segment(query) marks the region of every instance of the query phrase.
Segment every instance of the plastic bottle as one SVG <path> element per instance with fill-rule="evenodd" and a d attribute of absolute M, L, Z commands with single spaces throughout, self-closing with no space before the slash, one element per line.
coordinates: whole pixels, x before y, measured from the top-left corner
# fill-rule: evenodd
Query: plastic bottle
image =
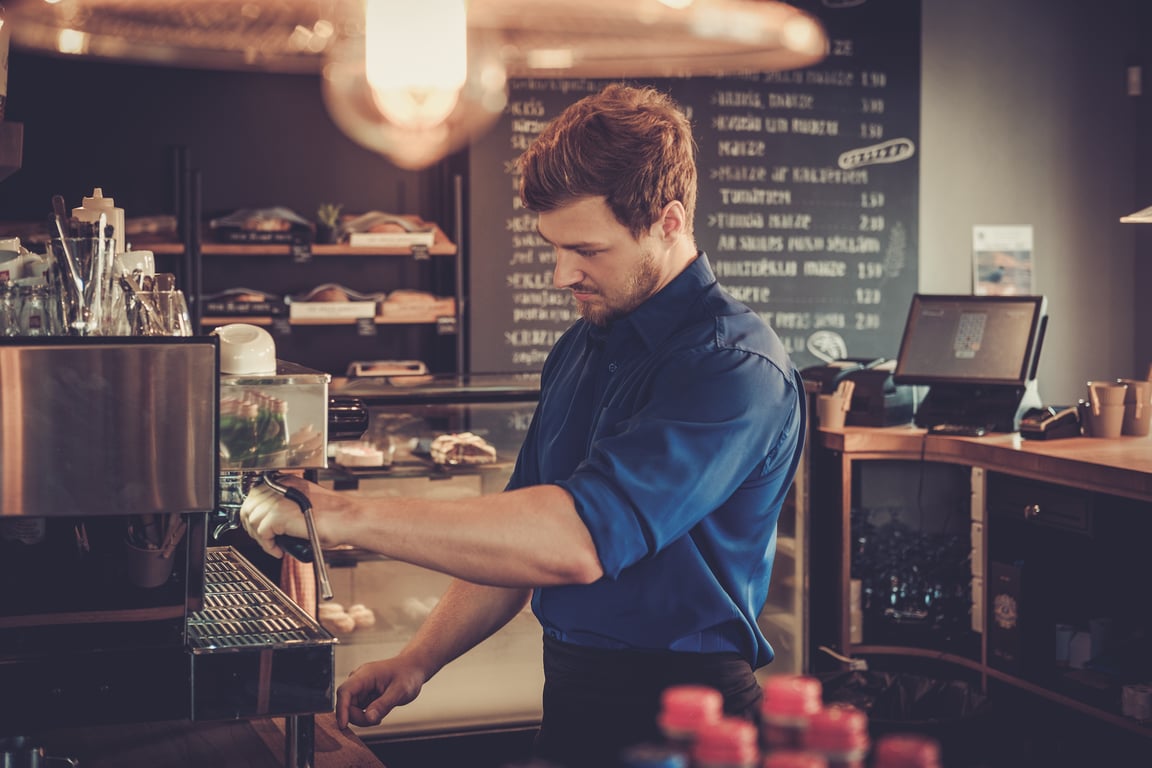
<path fill-rule="evenodd" d="M 268 396 L 261 398 L 258 420 L 260 424 L 258 450 L 260 461 L 259 465 L 267 467 L 284 466 L 287 459 L 285 452 L 289 444 L 288 411 L 288 403 L 284 400 Z"/>
<path fill-rule="evenodd" d="M 760 761 L 760 752 L 758 746 L 758 733 L 755 724 L 744 719 L 732 717 L 723 717 L 718 721 L 706 724 L 698 729 L 692 754 L 694 768 L 757 768 Z"/>
<path fill-rule="evenodd" d="M 861 710 L 848 704 L 831 704 L 811 716 L 805 736 L 805 750 L 822 755 L 826 760 L 828 768 L 863 768 L 870 747 L 867 714 Z"/>
<path fill-rule="evenodd" d="M 917 734 L 891 734 L 878 738 L 873 755 L 873 768 L 941 768 L 939 743 L 930 737 Z"/>
<path fill-rule="evenodd" d="M 761 725 L 760 744 L 765 754 L 777 750 L 802 750 L 805 745 L 805 734 L 811 717 L 822 708 L 822 684 L 818 679 L 800 675 L 768 676 L 763 683 L 763 700 L 761 706 Z"/>
<path fill-rule="evenodd" d="M 107 224 L 113 227 L 112 239 L 114 240 L 114 255 L 125 251 L 125 218 L 124 209 L 115 207 L 114 199 L 103 195 L 102 188 L 95 187 L 91 196 L 83 197 L 81 206 L 73 208 L 72 216 L 81 222 L 98 223 L 101 212 L 105 214 Z M 105 233 L 101 232 L 96 234 L 102 237 Z"/>
<path fill-rule="evenodd" d="M 620 768 L 690 768 L 689 756 L 673 746 L 651 744 L 642 744 L 626 748 L 619 759 Z"/>
<path fill-rule="evenodd" d="M 661 709 L 657 718 L 657 724 L 668 745 L 686 755 L 691 755 L 697 732 L 702 726 L 719 721 L 723 716 L 723 695 L 717 690 L 708 686 L 692 685 L 669 686 L 661 695 Z"/>
<path fill-rule="evenodd" d="M 759 768 L 830 768 L 830 764 L 823 755 L 808 751 L 788 750 L 781 750 L 765 756 Z"/>

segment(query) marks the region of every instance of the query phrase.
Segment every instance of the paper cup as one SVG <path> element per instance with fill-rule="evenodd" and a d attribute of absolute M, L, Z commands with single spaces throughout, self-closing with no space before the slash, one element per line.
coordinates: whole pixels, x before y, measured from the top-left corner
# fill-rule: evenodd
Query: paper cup
<path fill-rule="evenodd" d="M 848 405 L 843 398 L 832 394 L 820 394 L 817 399 L 817 413 L 818 425 L 823 428 L 832 429 L 839 429 L 844 427 Z"/>
<path fill-rule="evenodd" d="M 1122 403 L 1118 405 L 1101 405 L 1098 412 L 1089 411 L 1090 432 L 1092 437 L 1105 438 L 1116 438 L 1121 436 L 1125 412 L 1125 407 Z"/>
<path fill-rule="evenodd" d="M 1096 380 L 1087 382 L 1088 399 L 1092 407 L 1093 413 L 1098 415 L 1100 406 L 1123 405 L 1128 388 L 1126 384 L 1115 381 Z"/>
<path fill-rule="evenodd" d="M 1148 381 L 1133 379 L 1122 379 L 1118 382 L 1127 385 L 1125 400 L 1125 413 L 1122 428 L 1122 434 L 1134 436 L 1148 436 L 1152 425 L 1152 381 Z"/>

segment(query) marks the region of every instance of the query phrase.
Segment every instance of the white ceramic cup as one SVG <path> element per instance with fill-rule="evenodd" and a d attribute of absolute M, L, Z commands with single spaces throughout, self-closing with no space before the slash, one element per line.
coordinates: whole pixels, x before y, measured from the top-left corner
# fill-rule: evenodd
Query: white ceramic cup
<path fill-rule="evenodd" d="M 121 274 L 129 274 L 135 270 L 139 270 L 142 275 L 155 275 L 155 263 L 154 252 L 147 250 L 134 250 L 117 254 L 115 270 L 117 277 Z"/>
<path fill-rule="evenodd" d="M 5 282 L 14 283 L 24 276 L 23 261 L 19 252 L 15 250 L 0 250 L 0 282 Z"/>
<path fill-rule="evenodd" d="M 274 374 L 277 368 L 276 361 L 275 343 L 270 333 L 259 326 L 241 323 L 234 323 L 218 327 L 211 332 L 220 339 L 220 372 L 227 374 Z"/>

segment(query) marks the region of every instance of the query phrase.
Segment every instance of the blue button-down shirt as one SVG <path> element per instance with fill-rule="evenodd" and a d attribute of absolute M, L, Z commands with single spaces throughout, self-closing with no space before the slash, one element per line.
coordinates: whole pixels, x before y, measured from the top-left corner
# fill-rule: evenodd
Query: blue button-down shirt
<path fill-rule="evenodd" d="M 802 448 L 805 415 L 801 381 L 778 337 L 759 316 L 722 291 L 703 252 L 684 272 L 634 311 L 603 329 L 580 320 L 556 343 L 543 368 L 540 400 L 508 488 L 555 483 L 568 491 L 596 546 L 605 575 L 593 584 L 537 588 L 531 605 L 548 635 L 568 642 L 592 647 L 706 652 L 737 651 L 757 667 L 770 661 L 774 653 L 755 622 L 766 597 L 775 551 L 776 523 Z"/>

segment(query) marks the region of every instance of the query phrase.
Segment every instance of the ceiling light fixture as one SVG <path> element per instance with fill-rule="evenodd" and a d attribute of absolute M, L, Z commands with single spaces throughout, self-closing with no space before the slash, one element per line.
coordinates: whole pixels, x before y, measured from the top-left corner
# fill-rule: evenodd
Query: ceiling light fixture
<path fill-rule="evenodd" d="M 418 169 L 432 164 L 489 128 L 506 106 L 508 78 L 646 78 L 762 72 L 811 66 L 825 57 L 828 41 L 820 24 L 808 14 L 777 0 L 492 0 L 423 0 L 420 4 L 388 0 L 120 0 L 4 0 L 15 46 L 62 55 L 76 54 L 149 63 L 209 68 L 323 74 L 323 99 L 335 123 L 354 140 L 386 156 L 402 168 Z M 65 29 L 84 42 L 61 42 Z"/>

